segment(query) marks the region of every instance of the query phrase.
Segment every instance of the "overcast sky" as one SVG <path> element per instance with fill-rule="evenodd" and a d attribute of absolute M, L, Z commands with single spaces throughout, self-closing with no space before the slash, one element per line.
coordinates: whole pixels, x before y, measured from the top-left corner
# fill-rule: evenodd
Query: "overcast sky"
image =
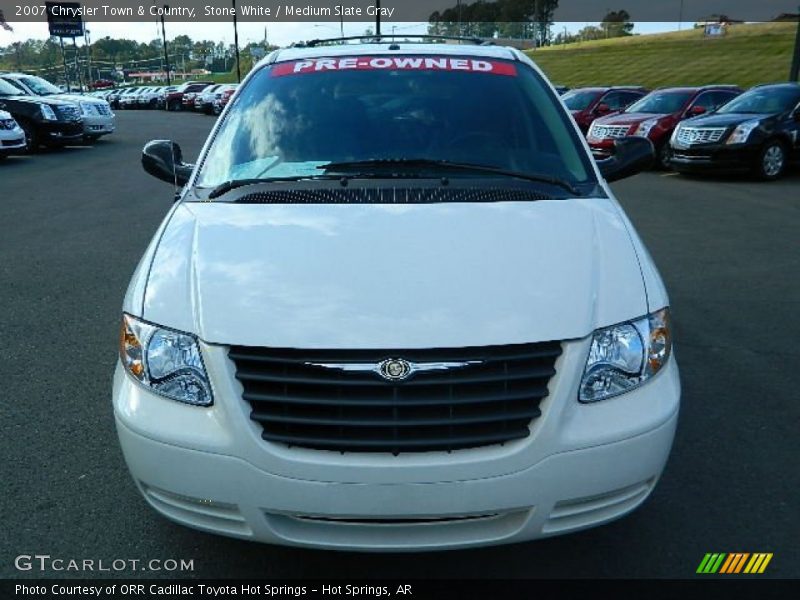
<path fill-rule="evenodd" d="M 297 41 L 325 37 L 339 37 L 339 24 L 330 22 L 318 23 L 272 22 L 267 25 L 267 40 L 274 45 L 284 46 Z M 133 39 L 139 42 L 148 42 L 160 36 L 160 27 L 154 21 L 131 23 L 86 22 L 92 41 L 104 37 Z M 166 30 L 168 40 L 184 33 L 194 40 L 209 40 L 233 43 L 234 36 L 232 23 L 167 23 Z M 12 23 L 13 32 L 8 32 L 0 28 L 0 47 L 31 38 L 45 39 L 49 36 L 46 23 Z M 243 46 L 250 42 L 261 42 L 264 38 L 266 25 L 255 23 L 239 23 L 239 42 Z M 393 25 L 396 33 L 422 34 L 427 32 L 427 23 L 383 23 L 383 33 L 391 33 Z M 640 22 L 635 25 L 634 33 L 650 33 L 677 30 L 679 23 Z M 374 27 L 374 22 L 344 23 L 344 35 L 360 35 L 369 27 Z M 598 23 L 569 23 L 555 23 L 554 32 L 558 33 L 566 26 L 570 32 L 575 32 L 586 25 Z M 684 24 L 685 29 L 692 24 Z"/>

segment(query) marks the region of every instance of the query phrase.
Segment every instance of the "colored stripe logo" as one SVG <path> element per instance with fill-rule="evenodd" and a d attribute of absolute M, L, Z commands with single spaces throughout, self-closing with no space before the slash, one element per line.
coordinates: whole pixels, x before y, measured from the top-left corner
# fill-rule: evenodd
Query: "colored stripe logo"
<path fill-rule="evenodd" d="M 760 574 L 765 572 L 767 566 L 773 557 L 773 553 L 706 553 L 698 567 L 695 573 L 702 574 Z"/>

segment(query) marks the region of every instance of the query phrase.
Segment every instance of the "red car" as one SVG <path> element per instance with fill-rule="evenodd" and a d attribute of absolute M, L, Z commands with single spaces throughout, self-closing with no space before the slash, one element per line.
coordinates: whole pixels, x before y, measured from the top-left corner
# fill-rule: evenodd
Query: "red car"
<path fill-rule="evenodd" d="M 230 84 L 224 87 L 218 98 L 214 101 L 212 108 L 212 113 L 218 116 L 229 102 L 237 87 L 237 84 Z"/>
<path fill-rule="evenodd" d="M 684 119 L 712 112 L 740 94 L 744 91 L 735 86 L 725 85 L 713 85 L 700 87 L 665 88 L 654 91 L 617 114 L 596 119 L 592 124 L 587 135 L 587 140 L 596 158 L 605 158 L 611 154 L 615 139 L 631 135 L 647 137 L 652 141 L 657 153 L 658 163 L 661 168 L 668 168 L 669 154 L 669 139 L 678 123 Z"/>
<path fill-rule="evenodd" d="M 560 97 L 571 113 L 583 133 L 587 132 L 590 125 L 596 118 L 608 115 L 622 110 L 632 103 L 640 99 L 649 92 L 646 88 L 635 86 L 616 86 L 612 87 L 589 87 L 572 89 Z"/>
<path fill-rule="evenodd" d="M 165 99 L 165 109 L 171 111 L 181 110 L 184 108 L 194 108 L 185 106 L 184 101 L 184 95 L 188 93 L 196 94 L 198 93 L 210 85 L 213 85 L 213 82 L 186 82 L 173 91 L 168 94 Z"/>

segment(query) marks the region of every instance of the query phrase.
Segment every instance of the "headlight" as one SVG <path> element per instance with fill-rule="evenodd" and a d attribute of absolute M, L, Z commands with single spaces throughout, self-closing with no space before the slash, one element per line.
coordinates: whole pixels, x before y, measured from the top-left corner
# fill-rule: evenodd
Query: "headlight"
<path fill-rule="evenodd" d="M 213 402 L 211 390 L 196 338 L 192 335 L 161 327 L 148 323 L 127 315 L 123 315 L 120 340 L 120 357 L 123 365 L 128 373 L 141 384 L 159 394 L 171 399 L 193 405 L 210 406 Z"/>
<path fill-rule="evenodd" d="M 54 121 L 58 119 L 52 107 L 46 104 L 42 104 L 40 107 L 42 117 L 46 120 L 50 120 Z"/>
<path fill-rule="evenodd" d="M 650 119 L 640 123 L 634 134 L 636 136 L 646 137 L 654 126 L 658 123 L 658 119 Z"/>
<path fill-rule="evenodd" d="M 728 144 L 732 144 L 745 143 L 754 129 L 761 123 L 757 120 L 751 120 L 739 124 L 729 136 L 726 142 Z"/>
<path fill-rule="evenodd" d="M 599 401 L 616 396 L 631 390 L 646 382 L 664 367 L 671 353 L 671 327 L 669 309 L 664 308 L 638 320 L 624 323 L 601 329 L 594 332 L 589 354 L 579 390 L 579 400 L 585 403 Z"/>

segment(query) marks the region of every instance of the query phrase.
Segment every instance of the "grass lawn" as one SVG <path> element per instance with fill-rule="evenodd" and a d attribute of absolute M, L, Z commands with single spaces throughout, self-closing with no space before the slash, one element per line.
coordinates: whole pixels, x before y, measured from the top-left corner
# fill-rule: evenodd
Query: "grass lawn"
<path fill-rule="evenodd" d="M 653 34 L 546 47 L 528 53 L 545 72 L 554 83 L 575 87 L 591 85 L 643 85 L 650 88 L 669 86 L 721 83 L 737 84 L 746 88 L 758 83 L 786 81 L 789 74 L 797 23 L 759 23 L 732 25 L 724 38 L 705 38 L 702 30 L 696 29 L 660 34 Z"/>

